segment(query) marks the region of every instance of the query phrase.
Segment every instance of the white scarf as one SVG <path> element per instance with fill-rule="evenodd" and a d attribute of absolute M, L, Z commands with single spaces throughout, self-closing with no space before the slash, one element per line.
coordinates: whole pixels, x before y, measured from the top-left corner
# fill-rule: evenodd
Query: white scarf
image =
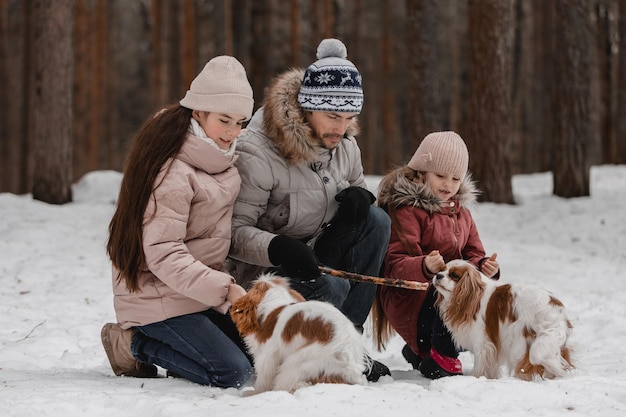
<path fill-rule="evenodd" d="M 229 156 L 233 155 L 235 151 L 236 139 L 232 142 L 229 148 L 225 150 L 220 148 L 215 142 L 214 140 L 208 137 L 203 129 L 200 125 L 197 120 L 192 117 L 190 120 L 189 132 L 196 136 L 200 138 L 224 154 Z"/>

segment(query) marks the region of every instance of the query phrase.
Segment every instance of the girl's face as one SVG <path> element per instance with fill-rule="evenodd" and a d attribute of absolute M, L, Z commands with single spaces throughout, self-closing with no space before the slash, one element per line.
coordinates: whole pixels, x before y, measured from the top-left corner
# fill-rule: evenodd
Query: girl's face
<path fill-rule="evenodd" d="M 459 190 L 461 183 L 461 178 L 453 176 L 452 174 L 448 174 L 435 172 L 426 172 L 424 179 L 425 182 L 436 196 L 443 201 L 446 201 L 455 196 Z"/>
<path fill-rule="evenodd" d="M 205 132 L 207 136 L 213 140 L 221 150 L 228 150 L 237 136 L 240 134 L 245 117 L 241 115 L 230 113 L 225 113 L 207 112 L 194 110 L 192 115 L 198 122 Z"/>

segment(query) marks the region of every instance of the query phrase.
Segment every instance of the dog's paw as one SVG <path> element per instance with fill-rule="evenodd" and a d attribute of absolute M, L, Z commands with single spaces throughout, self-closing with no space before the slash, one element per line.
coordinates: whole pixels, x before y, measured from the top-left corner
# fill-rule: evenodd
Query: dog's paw
<path fill-rule="evenodd" d="M 258 392 L 253 389 L 255 388 L 248 388 L 246 389 L 241 391 L 241 396 L 244 397 L 249 397 L 254 395 Z"/>

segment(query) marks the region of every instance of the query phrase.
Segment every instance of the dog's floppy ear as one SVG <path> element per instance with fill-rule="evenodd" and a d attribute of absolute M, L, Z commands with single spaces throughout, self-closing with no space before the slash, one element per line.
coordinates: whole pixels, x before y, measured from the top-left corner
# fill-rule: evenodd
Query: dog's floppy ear
<path fill-rule="evenodd" d="M 450 273 L 460 274 L 461 276 L 456 283 L 451 296 L 450 307 L 447 316 L 451 322 L 457 325 L 474 320 L 480 308 L 481 299 L 484 292 L 485 285 L 481 278 L 479 273 L 473 265 L 469 264 L 459 267 L 453 267 Z"/>
<path fill-rule="evenodd" d="M 244 337 L 251 333 L 258 332 L 260 325 L 257 311 L 257 307 L 261 302 L 270 285 L 267 281 L 261 279 L 254 281 L 250 290 L 242 297 L 235 301 L 231 307 L 231 317 L 242 337 Z"/>
<path fill-rule="evenodd" d="M 248 293 L 233 303 L 230 309 L 230 315 L 241 336 L 244 337 L 259 330 L 259 318 L 257 314 L 257 308 L 269 287 L 269 283 L 262 281 L 256 281 Z"/>
<path fill-rule="evenodd" d="M 249 293 L 235 301 L 231 307 L 230 311 L 232 319 L 242 337 L 255 332 L 259 330 L 259 322 L 257 316 L 257 308 L 258 302 L 255 298 L 254 294 Z"/>

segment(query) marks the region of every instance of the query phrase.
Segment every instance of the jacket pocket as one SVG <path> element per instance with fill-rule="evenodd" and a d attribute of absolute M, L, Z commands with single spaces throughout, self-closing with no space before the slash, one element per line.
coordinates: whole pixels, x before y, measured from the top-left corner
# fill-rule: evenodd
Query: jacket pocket
<path fill-rule="evenodd" d="M 273 233 L 289 224 L 290 212 L 290 193 L 288 193 L 279 204 L 273 207 L 268 207 L 268 209 L 259 219 L 256 227 Z"/>

